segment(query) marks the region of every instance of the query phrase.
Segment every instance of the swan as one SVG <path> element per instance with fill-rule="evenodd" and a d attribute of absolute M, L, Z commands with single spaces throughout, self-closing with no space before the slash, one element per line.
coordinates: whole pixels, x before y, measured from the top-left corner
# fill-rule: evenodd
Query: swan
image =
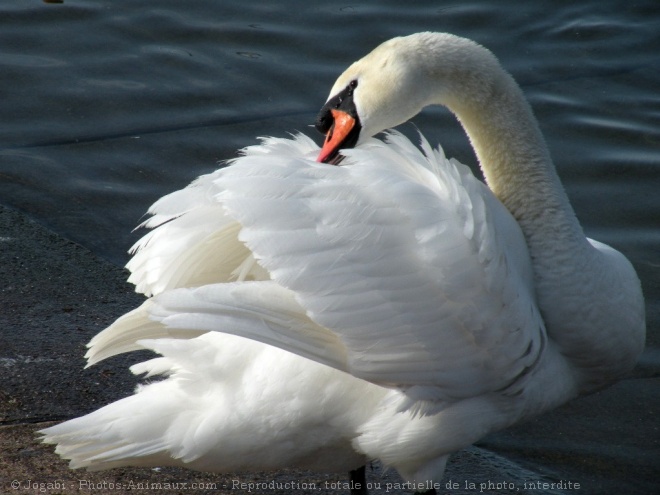
<path fill-rule="evenodd" d="M 135 394 L 86 415 L 40 431 L 72 468 L 107 469 L 111 467 L 173 465 L 218 472 L 265 470 L 296 466 L 316 470 L 348 472 L 362 480 L 364 463 L 376 458 L 431 494 L 439 484 L 449 455 L 496 431 L 613 383 L 632 368 L 645 344 L 644 302 L 639 280 L 630 262 L 613 248 L 585 236 L 560 182 L 534 116 L 519 87 L 490 51 L 470 40 L 447 34 L 426 32 L 388 40 L 346 70 L 335 82 L 315 124 L 327 136 L 321 149 L 305 135 L 264 139 L 226 166 L 157 201 L 149 211 L 148 232 L 133 248 L 129 280 L 149 299 L 90 340 L 87 366 L 120 353 L 146 348 L 160 355 L 130 368 L 134 373 L 163 379 L 139 386 Z M 472 144 L 487 184 L 422 138 L 419 147 L 394 130 L 380 140 L 372 136 L 406 121 L 429 105 L 443 105 L 456 115 Z"/>

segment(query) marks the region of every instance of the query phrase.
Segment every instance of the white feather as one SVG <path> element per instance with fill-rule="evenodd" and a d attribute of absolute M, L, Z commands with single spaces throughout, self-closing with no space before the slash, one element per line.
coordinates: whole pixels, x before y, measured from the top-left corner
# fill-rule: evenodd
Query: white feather
<path fill-rule="evenodd" d="M 89 344 L 88 364 L 128 350 L 150 349 L 162 356 L 133 367 L 133 372 L 167 378 L 139 388 L 135 395 L 41 432 L 73 466 L 99 469 L 127 465 L 179 465 L 210 471 L 260 470 L 294 466 L 328 470 L 353 469 L 375 457 L 396 468 L 407 480 L 440 480 L 448 455 L 492 432 L 611 382 L 631 368 L 644 344 L 644 309 L 639 282 L 629 262 L 612 248 L 585 238 L 562 189 L 534 119 L 518 87 L 488 51 L 469 41 L 443 34 L 423 33 L 386 42 L 341 75 L 331 95 L 357 80 L 354 97 L 364 134 L 338 167 L 314 162 L 318 147 L 307 137 L 267 138 L 227 166 L 156 202 L 144 226 L 154 229 L 134 246 L 130 281 L 151 298 L 95 337 Z M 456 113 L 470 137 L 490 187 L 483 185 L 463 166 L 421 140 L 421 151 L 400 134 L 390 131 L 382 142 L 369 136 L 433 103 L 443 103 Z"/>

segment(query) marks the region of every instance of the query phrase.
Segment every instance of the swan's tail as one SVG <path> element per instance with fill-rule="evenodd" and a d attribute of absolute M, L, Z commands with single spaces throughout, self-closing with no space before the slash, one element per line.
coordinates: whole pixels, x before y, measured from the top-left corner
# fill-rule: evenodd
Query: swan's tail
<path fill-rule="evenodd" d="M 270 304 L 280 306 L 270 313 L 262 308 L 250 316 L 247 296 L 242 296 L 242 307 L 218 309 L 218 296 L 206 308 L 203 296 L 210 288 L 200 289 L 184 289 L 163 293 L 100 334 L 91 345 L 91 359 L 95 360 L 132 348 L 150 349 L 161 356 L 131 367 L 132 373 L 165 378 L 139 387 L 135 394 L 81 417 L 41 430 L 42 442 L 57 445 L 55 452 L 69 461 L 71 467 L 98 470 L 124 466 L 181 466 L 202 471 L 236 472 L 258 468 L 266 470 L 295 465 L 311 469 L 343 469 L 363 462 L 361 455 L 354 451 L 350 443 L 363 417 L 382 398 L 382 390 L 333 369 L 271 346 L 237 336 L 211 331 L 204 333 L 209 326 L 237 321 L 260 328 L 267 338 L 268 328 L 285 327 L 309 332 L 313 339 L 314 327 L 302 313 L 285 311 L 296 307 L 269 297 Z M 198 327 L 186 330 L 171 330 L 169 323 L 175 326 Z M 222 284 L 216 290 L 226 293 L 232 284 Z M 345 405 L 364 404 L 358 413 Z M 258 295 L 252 293 L 253 302 L 262 306 Z M 310 345 L 309 354 L 319 352 L 314 345 Z"/>
<path fill-rule="evenodd" d="M 135 394 L 89 414 L 40 431 L 44 443 L 57 444 L 56 453 L 69 460 L 71 467 L 97 470 L 123 466 L 183 465 L 200 470 L 251 468 L 236 462 L 255 462 L 255 452 L 271 431 L 285 431 L 286 427 L 271 429 L 273 421 L 288 421 L 284 413 L 290 401 L 285 391 L 299 387 L 303 381 L 310 381 L 309 374 L 313 368 L 315 376 L 334 376 L 332 368 L 344 368 L 343 346 L 334 335 L 310 320 L 290 292 L 271 281 L 227 283 L 166 291 L 146 301 L 143 305 L 120 318 L 91 341 L 87 355 L 89 365 L 119 353 L 140 349 L 152 350 L 162 356 L 130 367 L 133 373 L 168 378 L 140 386 Z M 324 364 L 315 364 L 287 352 L 227 333 L 250 337 L 265 343 L 279 343 L 288 336 L 296 352 Z M 259 466 L 276 465 L 286 453 L 262 459 Z M 322 381 L 308 384 L 315 389 L 308 394 L 318 402 L 317 393 Z M 334 406 L 328 405 L 322 413 L 315 404 L 315 414 L 324 414 Z M 265 400 L 264 396 L 278 392 L 278 396 Z M 305 334 L 305 342 L 295 338 Z M 264 430 L 256 432 L 263 421 Z"/>
<path fill-rule="evenodd" d="M 70 460 L 69 466 L 73 469 L 85 467 L 91 470 L 99 470 L 130 465 L 135 466 L 160 466 L 176 464 L 168 453 L 167 436 L 166 432 L 170 429 L 167 416 L 172 412 L 172 405 L 166 392 L 157 393 L 146 386 L 140 388 L 137 394 L 111 404 L 92 413 L 39 431 L 44 443 L 57 444 L 55 452 L 63 458 Z"/>
<path fill-rule="evenodd" d="M 274 418 L 267 413 L 273 404 L 260 399 L 259 387 L 276 384 L 262 383 L 272 375 L 272 370 L 258 371 L 264 364 L 266 346 L 237 337 L 211 332 L 191 340 L 174 339 L 141 340 L 141 347 L 155 351 L 161 356 L 131 367 L 131 372 L 149 377 L 159 375 L 168 377 L 139 387 L 135 394 L 106 406 L 87 415 L 41 430 L 42 442 L 57 445 L 55 452 L 70 462 L 70 467 L 100 470 L 124 466 L 182 466 L 203 471 L 248 469 L 253 461 L 267 466 L 278 459 L 254 457 L 253 452 L 259 448 L 268 432 L 264 425 Z M 246 375 L 253 379 L 252 383 L 242 384 Z M 280 405 L 274 408 L 279 412 L 287 407 Z"/>

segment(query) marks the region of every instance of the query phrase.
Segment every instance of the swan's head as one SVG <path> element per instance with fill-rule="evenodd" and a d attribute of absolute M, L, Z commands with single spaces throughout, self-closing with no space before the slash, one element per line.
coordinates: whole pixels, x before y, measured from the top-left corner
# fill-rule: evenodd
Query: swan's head
<path fill-rule="evenodd" d="M 327 136 L 321 153 L 318 158 L 319 162 L 337 163 L 341 158 L 338 153 L 340 149 L 351 148 L 379 132 L 404 122 L 418 113 L 424 105 L 408 91 L 413 85 L 410 79 L 413 72 L 407 54 L 410 49 L 408 38 L 393 38 L 380 45 L 365 57 L 354 63 L 337 79 L 324 106 L 317 117 L 316 128 Z"/>
<path fill-rule="evenodd" d="M 405 122 L 421 111 L 425 106 L 436 103 L 448 105 L 454 95 L 466 95 L 466 85 L 480 85 L 485 81 L 472 77 L 479 72 L 471 69 L 497 63 L 490 52 L 469 40 L 445 33 L 430 33 L 426 32 L 388 40 L 351 66 L 338 78 L 316 120 L 316 129 L 327 136 L 317 162 L 338 163 L 341 159 L 339 150 L 354 147 L 377 133 Z M 467 58 L 472 58 L 471 63 L 465 63 Z M 482 89 L 476 88 L 478 94 Z"/>

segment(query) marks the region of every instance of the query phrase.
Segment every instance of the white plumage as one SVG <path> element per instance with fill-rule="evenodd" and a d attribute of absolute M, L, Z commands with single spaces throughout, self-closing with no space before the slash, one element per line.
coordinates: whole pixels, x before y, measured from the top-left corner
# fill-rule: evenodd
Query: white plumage
<path fill-rule="evenodd" d="M 76 467 L 100 469 L 123 465 L 180 465 L 208 471 L 260 470 L 294 466 L 330 471 L 355 469 L 374 457 L 397 469 L 406 480 L 440 480 L 448 455 L 485 435 L 613 381 L 632 366 L 644 343 L 644 313 L 639 281 L 626 259 L 608 246 L 585 239 L 562 190 L 532 116 L 513 80 L 501 69 L 488 51 L 466 40 L 447 35 L 424 33 L 389 41 L 347 70 L 331 91 L 331 98 L 350 81 L 358 81 L 354 97 L 363 132 L 355 149 L 344 150 L 340 167 L 314 162 L 319 149 L 308 137 L 269 138 L 246 150 L 233 163 L 156 202 L 145 226 L 154 229 L 135 245 L 129 281 L 151 298 L 90 341 L 89 365 L 118 353 L 147 348 L 163 356 L 132 367 L 133 372 L 168 376 L 165 380 L 140 387 L 136 394 L 90 414 L 44 430 L 45 439 Z M 471 138 L 490 187 L 477 180 L 467 168 L 422 141 L 421 150 L 393 131 L 382 142 L 369 136 L 410 116 L 429 103 L 443 103 L 455 112 Z"/>

